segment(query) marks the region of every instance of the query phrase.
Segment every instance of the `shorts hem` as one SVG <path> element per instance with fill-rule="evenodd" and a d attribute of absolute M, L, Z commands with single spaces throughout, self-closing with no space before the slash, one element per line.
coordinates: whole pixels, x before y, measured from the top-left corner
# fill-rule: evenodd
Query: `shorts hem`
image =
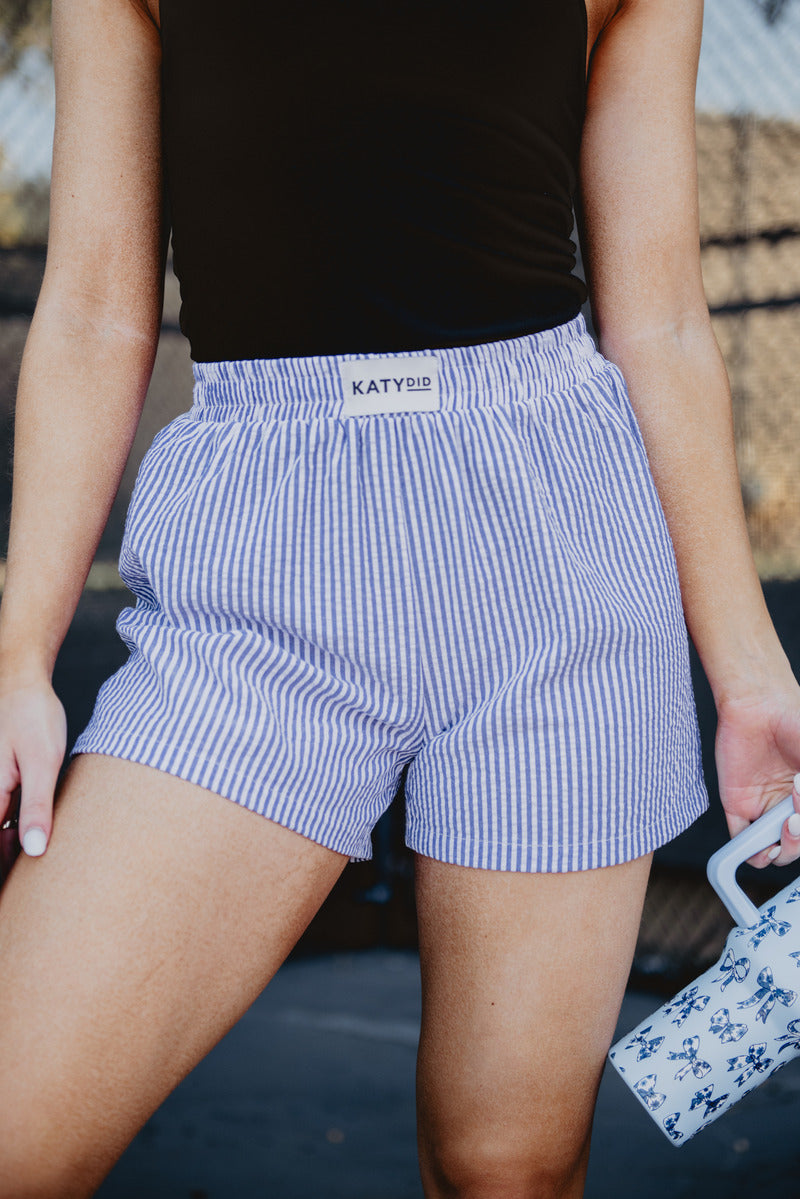
<path fill-rule="evenodd" d="M 633 835 L 612 836 L 601 839 L 587 839 L 574 843 L 555 842 L 546 844 L 484 840 L 481 844 L 474 838 L 428 831 L 413 823 L 407 823 L 405 844 L 412 851 L 444 863 L 476 868 L 521 873 L 563 873 L 601 868 L 635 860 L 672 841 L 694 823 L 711 806 L 704 783 L 673 823 L 667 825 L 663 820 L 644 825 Z"/>

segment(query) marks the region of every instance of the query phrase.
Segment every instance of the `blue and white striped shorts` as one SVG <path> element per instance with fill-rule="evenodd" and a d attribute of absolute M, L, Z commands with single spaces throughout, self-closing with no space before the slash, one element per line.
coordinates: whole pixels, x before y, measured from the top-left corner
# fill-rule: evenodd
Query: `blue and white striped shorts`
<path fill-rule="evenodd" d="M 71 749 L 133 759 L 194 782 L 356 860 L 371 857 L 371 829 L 394 796 L 405 766 L 406 840 L 414 851 L 446 862 L 511 871 L 565 871 L 606 866 L 645 854 L 685 829 L 708 806 L 674 551 L 621 372 L 598 352 L 580 316 L 559 328 L 506 341 L 404 354 L 357 354 L 194 363 L 193 405 L 159 431 L 141 463 L 127 516 L 118 569 L 137 599 L 116 620 L 131 656 L 100 688 L 92 718 Z"/>

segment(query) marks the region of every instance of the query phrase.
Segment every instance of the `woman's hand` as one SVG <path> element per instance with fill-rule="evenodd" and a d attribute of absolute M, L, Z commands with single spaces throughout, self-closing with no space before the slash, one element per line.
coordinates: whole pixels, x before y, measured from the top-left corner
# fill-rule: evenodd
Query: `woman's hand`
<path fill-rule="evenodd" d="M 715 743 L 716 761 L 720 795 L 731 835 L 736 835 L 792 791 L 796 813 L 784 824 L 778 854 L 768 848 L 748 860 L 753 866 L 784 865 L 800 858 L 800 705 L 800 684 L 792 677 L 724 699 L 717 707 L 718 722 Z"/>
<path fill-rule="evenodd" d="M 21 677 L 7 674 L 0 678 L 0 822 L 17 814 L 15 793 L 19 792 L 18 833 L 23 850 L 33 857 L 44 853 L 51 834 L 54 792 L 59 771 L 65 754 L 67 727 L 65 711 L 46 676 Z M 9 867 L 10 847 L 4 843 L 5 869 Z M 8 833 L 3 831 L 2 836 L 8 841 Z"/>

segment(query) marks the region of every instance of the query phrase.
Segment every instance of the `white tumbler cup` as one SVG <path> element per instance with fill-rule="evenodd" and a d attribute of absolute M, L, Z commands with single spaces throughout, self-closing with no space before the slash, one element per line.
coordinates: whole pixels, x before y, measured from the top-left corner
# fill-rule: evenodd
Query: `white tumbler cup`
<path fill-rule="evenodd" d="M 672 1144 L 681 1145 L 728 1110 L 735 1102 L 800 1053 L 800 880 L 790 884 L 758 910 L 736 884 L 735 871 L 741 863 L 778 839 L 784 822 L 794 811 L 791 794 L 710 857 L 707 869 L 710 881 L 737 923 L 727 939 L 720 961 L 610 1048 L 609 1057 L 617 1072 Z"/>

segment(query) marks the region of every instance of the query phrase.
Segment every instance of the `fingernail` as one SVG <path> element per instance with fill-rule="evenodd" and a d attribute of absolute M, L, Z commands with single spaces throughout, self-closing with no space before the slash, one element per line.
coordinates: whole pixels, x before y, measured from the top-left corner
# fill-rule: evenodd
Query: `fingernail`
<path fill-rule="evenodd" d="M 794 776 L 793 782 L 794 788 L 796 792 L 800 793 L 800 772 Z"/>
<path fill-rule="evenodd" d="M 787 820 L 787 827 L 790 834 L 796 837 L 800 835 L 800 814 L 796 812 Z"/>
<path fill-rule="evenodd" d="M 781 851 L 780 846 L 773 846 L 769 851 L 767 856 L 771 862 L 779 855 Z"/>
<path fill-rule="evenodd" d="M 31 827 L 26 832 L 22 840 L 22 848 L 28 856 L 41 856 L 45 851 L 47 844 L 47 838 L 45 833 L 40 827 Z"/>

